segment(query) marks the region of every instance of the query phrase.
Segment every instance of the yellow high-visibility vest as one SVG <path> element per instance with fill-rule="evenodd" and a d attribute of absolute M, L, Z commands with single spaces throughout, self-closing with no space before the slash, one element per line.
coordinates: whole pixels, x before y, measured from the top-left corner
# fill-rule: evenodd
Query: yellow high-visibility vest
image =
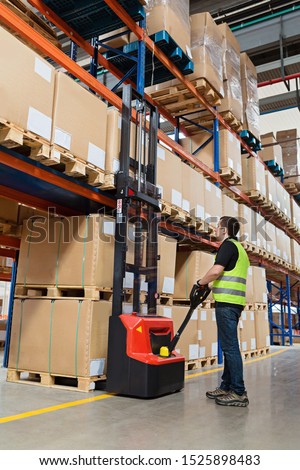
<path fill-rule="evenodd" d="M 246 285 L 247 273 L 250 263 L 246 252 L 242 245 L 238 241 L 231 239 L 228 240 L 235 244 L 238 250 L 238 259 L 234 268 L 229 271 L 223 271 L 222 276 L 213 282 L 212 294 L 215 301 L 241 305 L 246 305 Z"/>

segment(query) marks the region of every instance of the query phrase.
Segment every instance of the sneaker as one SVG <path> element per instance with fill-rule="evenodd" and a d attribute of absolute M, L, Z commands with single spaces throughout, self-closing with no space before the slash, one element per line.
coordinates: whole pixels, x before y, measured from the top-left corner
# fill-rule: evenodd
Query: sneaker
<path fill-rule="evenodd" d="M 233 391 L 232 391 L 224 395 L 217 398 L 216 399 L 216 403 L 219 405 L 230 406 L 245 407 L 249 405 L 249 400 L 247 394 L 247 392 L 245 392 L 241 395 L 239 395 Z"/>
<path fill-rule="evenodd" d="M 207 391 L 206 393 L 206 397 L 212 399 L 214 399 L 225 396 L 231 391 L 224 390 L 220 388 L 216 388 L 215 390 L 211 391 Z"/>

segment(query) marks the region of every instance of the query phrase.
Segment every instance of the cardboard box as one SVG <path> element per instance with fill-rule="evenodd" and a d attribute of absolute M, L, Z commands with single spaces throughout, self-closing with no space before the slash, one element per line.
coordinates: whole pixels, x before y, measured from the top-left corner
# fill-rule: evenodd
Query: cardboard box
<path fill-rule="evenodd" d="M 253 282 L 253 273 L 252 266 L 249 266 L 247 274 L 246 287 L 246 303 L 253 303 L 254 301 Z"/>
<path fill-rule="evenodd" d="M 198 333 L 198 309 L 196 309 L 193 314 L 189 322 L 183 332 L 176 346 L 176 350 L 185 357 L 185 360 L 195 360 L 199 358 Z M 172 317 L 174 324 L 174 334 L 181 325 L 186 315 L 187 311 L 186 306 L 172 306 Z"/>
<path fill-rule="evenodd" d="M 181 164 L 182 160 L 177 156 L 158 143 L 157 152 L 157 185 L 160 190 L 162 200 L 180 208 L 182 208 L 182 166 Z"/>
<path fill-rule="evenodd" d="M 0 78 L 0 97 L 1 105 L 0 118 L 13 124 L 24 130 L 30 131 L 50 142 L 51 135 L 55 69 L 45 60 L 1 27 L 0 28 L 0 67 L 1 71 Z M 20 70 L 22 73 L 22 77 L 20 81 Z"/>
<path fill-rule="evenodd" d="M 45 285 L 70 286 L 80 288 L 91 286 L 112 288 L 113 280 L 115 220 L 111 217 L 99 215 L 92 215 L 66 218 L 46 219 L 39 219 L 29 225 L 25 224 L 23 228 L 17 277 L 17 284 L 24 285 Z M 128 235 L 127 263 L 134 263 L 133 227 L 130 227 Z M 133 288 L 133 273 L 127 273 L 124 282 L 124 288 Z"/>
<path fill-rule="evenodd" d="M 18 218 L 19 206 L 17 202 L 12 200 L 0 197 L 0 220 L 3 222 L 8 222 L 16 224 L 18 223 Z"/>
<path fill-rule="evenodd" d="M 158 266 L 158 285 L 157 290 L 159 294 L 168 294 L 173 295 L 175 286 L 175 273 L 176 257 L 177 243 L 176 239 L 162 235 L 158 235 L 158 253 L 159 257 Z"/>
<path fill-rule="evenodd" d="M 204 309 L 200 307 L 198 317 L 198 331 L 199 353 L 199 358 L 201 358 L 217 356 L 218 352 L 218 342 L 217 327 L 216 320 L 215 309 Z"/>
<path fill-rule="evenodd" d="M 215 259 L 213 254 L 197 251 L 193 251 L 191 252 L 178 252 L 176 259 L 175 282 L 175 289 L 174 298 L 183 299 L 188 299 L 192 288 L 196 281 L 205 275 L 208 270 L 213 266 Z M 212 295 L 210 292 L 208 299 L 212 299 Z"/>
<path fill-rule="evenodd" d="M 184 53 L 190 55 L 191 41 L 190 42 L 191 34 L 191 29 L 189 15 L 189 0 L 176 0 L 171 2 L 163 0 L 156 0 L 154 1 L 148 1 L 146 9 L 146 29 L 148 36 L 150 36 L 155 33 L 163 30 L 167 31 L 172 38 L 178 45 L 182 49 Z M 131 42 L 134 40 L 135 36 L 131 37 Z"/>
<path fill-rule="evenodd" d="M 243 110 L 243 117 L 244 129 L 248 130 L 258 139 L 260 138 L 259 111 L 259 100 L 257 88 L 257 76 L 256 69 L 254 65 L 246 53 L 241 53 L 241 82 L 242 88 Z"/>
<path fill-rule="evenodd" d="M 205 193 L 204 197 L 205 203 L 205 221 L 211 225 L 211 226 L 216 227 L 220 217 L 222 213 L 222 193 L 221 189 L 209 181 L 210 180 L 205 179 Z"/>
<path fill-rule="evenodd" d="M 244 310 L 241 315 L 239 322 L 239 330 L 240 337 L 241 351 L 248 351 L 255 350 L 257 347 L 256 343 L 255 322 L 255 318 L 254 311 Z"/>
<path fill-rule="evenodd" d="M 270 331 L 268 315 L 268 311 L 254 311 L 255 321 L 255 328 L 256 346 L 258 349 L 261 348 L 269 347 L 270 345 Z"/>
<path fill-rule="evenodd" d="M 271 202 L 275 204 L 276 206 L 277 196 L 277 181 L 274 176 L 269 170 L 265 171 L 266 185 L 266 195 L 268 202 Z"/>
<path fill-rule="evenodd" d="M 283 167 L 282 149 L 280 145 L 278 145 L 275 137 L 273 133 L 269 133 L 261 136 L 262 150 L 258 153 L 262 160 L 264 161 L 268 161 L 272 160 L 278 164 L 282 169 Z"/>
<path fill-rule="evenodd" d="M 237 39 L 226 22 L 218 25 L 218 29 L 219 29 L 223 37 L 223 80 L 230 80 L 234 76 L 240 80 L 240 45 Z"/>
<path fill-rule="evenodd" d="M 299 267 L 300 265 L 300 246 L 296 240 L 292 239 L 291 240 L 291 265 L 292 263 L 295 267 Z"/>
<path fill-rule="evenodd" d="M 266 272 L 265 268 L 255 267 L 257 266 L 252 266 L 253 292 L 253 301 L 256 303 L 267 303 L 268 299 L 267 291 L 266 276 Z"/>
<path fill-rule="evenodd" d="M 276 181 L 276 200 L 277 200 L 276 204 L 279 209 L 290 219 L 291 219 L 291 207 L 290 200 L 291 198 L 289 194 L 286 190 L 284 186 L 277 180 Z"/>
<path fill-rule="evenodd" d="M 190 80 L 201 78 L 205 78 L 219 95 L 223 97 L 224 95 L 223 84 L 223 36 L 210 14 L 207 12 L 205 13 L 199 13 L 191 16 L 191 49 L 194 65 L 194 73 L 188 76 Z"/>
<path fill-rule="evenodd" d="M 182 208 L 193 216 L 204 220 L 205 216 L 204 205 L 205 205 L 204 192 L 205 180 L 203 174 L 198 172 L 187 164 L 181 161 L 182 185 Z"/>
<path fill-rule="evenodd" d="M 291 200 L 291 220 L 293 224 L 295 224 L 300 230 L 300 207 L 292 197 Z"/>
<path fill-rule="evenodd" d="M 242 159 L 242 182 L 241 191 L 257 191 L 262 195 L 266 197 L 265 167 L 263 163 L 259 160 L 257 158 L 251 157 L 248 158 L 244 156 Z"/>
<path fill-rule="evenodd" d="M 267 238 L 268 238 L 266 230 L 266 220 L 260 214 L 255 212 L 256 211 L 252 211 L 252 227 L 251 242 L 255 245 L 260 248 L 265 249 L 266 243 Z"/>
<path fill-rule="evenodd" d="M 12 326 L 9 360 L 8 368 L 36 372 L 44 372 L 56 375 L 79 377 L 87 377 L 101 375 L 105 372 L 107 354 L 108 332 L 108 323 L 112 307 L 112 302 L 71 299 L 27 299 L 23 300 L 15 299 Z"/>
<path fill-rule="evenodd" d="M 67 150 L 73 155 L 81 159 L 90 163 L 103 170 L 105 169 L 106 136 L 107 128 L 107 105 L 98 97 L 90 92 L 64 73 L 57 71 L 55 83 L 55 93 L 53 119 L 53 124 L 52 143 Z"/>
<path fill-rule="evenodd" d="M 222 216 L 228 216 L 233 217 L 238 219 L 239 215 L 239 204 L 231 198 L 223 193 L 222 194 Z"/>
<path fill-rule="evenodd" d="M 269 253 L 276 255 L 277 251 L 276 242 L 276 228 L 271 222 L 267 221 L 266 222 L 265 227 L 265 231 L 267 235 L 267 237 L 265 247 L 266 251 Z"/>
<path fill-rule="evenodd" d="M 103 42 L 104 44 L 109 46 L 113 48 L 120 48 L 129 43 L 130 34 L 129 34 L 127 25 L 124 27 L 114 31 L 109 32 L 99 36 L 98 38 L 99 42 Z M 107 51 L 107 49 L 104 45 L 99 47 L 99 53 L 103 53 Z M 110 40 L 107 40 L 108 38 L 121 33 L 124 32 L 124 34 L 120 36 Z"/>
<path fill-rule="evenodd" d="M 241 242 L 246 241 L 251 242 L 252 228 L 252 212 L 253 212 L 251 208 L 243 204 L 239 204 L 238 210 L 240 226 L 240 230 L 238 234 L 239 240 Z"/>
<path fill-rule="evenodd" d="M 277 254 L 280 258 L 289 263 L 292 263 L 292 261 L 290 239 L 284 232 L 276 227 L 276 236 Z"/>

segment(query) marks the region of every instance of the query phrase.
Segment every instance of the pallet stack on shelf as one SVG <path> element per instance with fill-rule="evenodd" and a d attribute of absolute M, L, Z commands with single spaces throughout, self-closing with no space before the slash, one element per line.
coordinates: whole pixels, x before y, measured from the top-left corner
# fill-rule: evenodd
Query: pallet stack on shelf
<path fill-rule="evenodd" d="M 158 173 L 158 183 L 163 189 L 162 203 L 165 203 L 165 213 L 166 219 L 162 218 L 161 227 L 164 228 L 171 229 L 168 233 L 174 236 L 178 235 L 178 233 L 188 235 L 189 241 L 189 245 L 204 248 L 209 251 L 212 251 L 216 246 L 213 241 L 208 235 L 211 231 L 211 229 L 205 225 L 205 218 L 209 217 L 211 218 L 220 216 L 222 213 L 222 203 L 223 205 L 224 211 L 227 211 L 230 203 L 224 196 L 230 196 L 230 200 L 237 199 L 240 204 L 232 206 L 232 210 L 238 213 L 245 212 L 248 204 L 253 210 L 249 209 L 251 215 L 250 220 L 246 214 L 246 221 L 253 220 L 252 228 L 256 222 L 256 224 L 262 223 L 265 216 L 268 220 L 269 227 L 274 227 L 273 234 L 278 237 L 278 240 L 282 241 L 284 235 L 287 237 L 282 244 L 282 249 L 278 255 L 278 252 L 274 253 L 274 247 L 270 244 L 262 237 L 261 239 L 255 235 L 256 245 L 256 251 L 251 248 L 252 241 L 252 234 L 249 233 L 250 241 L 246 239 L 244 243 L 249 243 L 249 250 L 252 264 L 262 264 L 262 266 L 266 266 L 267 271 L 267 275 L 272 277 L 274 274 L 279 273 L 283 279 L 290 276 L 294 279 L 299 280 L 299 278 L 296 264 L 297 262 L 297 246 L 299 249 L 299 232 L 297 228 L 297 215 L 294 214 L 297 212 L 296 206 L 294 200 L 292 203 L 292 212 L 290 206 L 290 198 L 287 198 L 282 185 L 277 186 L 276 192 L 276 196 L 270 198 L 271 191 L 266 191 L 266 176 L 265 172 L 267 169 L 257 157 L 256 152 L 259 148 L 259 137 L 256 132 L 251 132 L 249 123 L 251 119 L 248 122 L 245 136 L 241 134 L 241 136 L 234 131 L 239 131 L 241 127 L 241 119 L 239 119 L 239 112 L 236 111 L 232 114 L 237 122 L 226 120 L 226 116 L 218 113 L 218 111 L 211 106 L 213 104 L 214 106 L 219 104 L 219 98 L 222 98 L 222 86 L 227 87 L 227 101 L 233 101 L 241 103 L 237 96 L 229 96 L 229 91 L 233 89 L 229 85 L 229 83 L 232 78 L 237 76 L 233 72 L 239 73 L 240 67 L 235 64 L 237 63 L 232 63 L 228 60 L 225 60 L 227 68 L 226 67 L 228 73 L 224 75 L 225 83 L 219 84 L 221 87 L 211 84 L 209 91 L 207 87 L 203 88 L 198 79 L 203 77 L 197 77 L 197 80 L 185 78 L 184 73 L 192 70 L 188 67 L 184 70 L 176 68 L 176 60 L 175 64 L 158 48 L 159 44 L 154 44 L 140 27 L 136 25 L 132 18 L 130 18 L 130 10 L 128 15 L 122 7 L 124 2 L 117 2 L 114 0 L 105 0 L 105 2 L 100 2 L 116 14 L 118 18 L 122 18 L 121 25 L 113 22 L 112 25 L 111 31 L 125 25 L 131 28 L 138 40 L 143 39 L 147 49 L 151 51 L 151 57 L 153 56 L 161 62 L 166 70 L 177 79 L 177 84 L 171 84 L 171 88 L 167 88 L 173 92 L 169 93 L 168 91 L 167 101 L 160 99 L 162 95 L 157 94 L 157 90 L 153 91 L 153 99 L 157 99 L 159 106 L 159 108 L 164 116 L 168 116 L 173 124 L 176 123 L 175 117 L 179 116 L 182 117 L 182 114 L 186 112 L 185 105 L 189 106 L 191 104 L 193 111 L 195 107 L 202 107 L 205 111 L 204 115 L 208 114 L 210 118 L 214 142 L 221 136 L 224 135 L 225 141 L 233 141 L 236 148 L 240 150 L 240 146 L 242 146 L 242 150 L 247 153 L 247 156 L 243 155 L 241 160 L 238 159 L 241 158 L 240 152 L 237 157 L 237 162 L 231 164 L 230 160 L 229 151 L 224 150 L 223 154 L 223 145 L 221 142 L 221 157 L 223 156 L 225 160 L 224 167 L 222 164 L 222 170 L 219 172 L 219 156 L 216 150 L 219 146 L 208 143 L 205 148 L 208 151 L 209 164 L 203 160 L 202 151 L 197 158 L 191 153 L 203 143 L 202 137 L 199 133 L 186 140 L 186 143 L 182 142 L 183 146 L 181 146 L 174 142 L 161 131 L 158 132 L 159 138 L 162 144 L 169 146 L 180 158 L 179 158 L 170 151 L 160 146 L 159 147 L 158 163 L 161 159 L 161 166 L 165 162 L 167 158 L 173 159 L 173 163 L 170 167 L 170 169 L 174 170 L 174 178 L 167 174 L 164 173 L 165 169 Z M 117 167 L 117 163 L 114 163 L 115 166 L 100 167 L 97 171 L 105 176 L 110 175 L 110 185 L 105 189 L 108 189 L 110 194 L 107 196 L 100 191 L 102 190 L 91 188 L 92 181 L 89 178 L 86 182 L 88 183 L 88 187 L 81 184 L 71 184 L 68 177 L 70 172 L 68 172 L 64 167 L 65 176 L 61 174 L 57 174 L 54 169 L 49 168 L 48 172 L 44 173 L 43 165 L 45 164 L 45 159 L 42 159 L 42 164 L 31 162 L 31 168 L 34 169 L 35 177 L 43 180 L 50 184 L 56 185 L 62 189 L 63 189 L 65 197 L 69 192 L 71 195 L 71 201 L 77 201 L 73 194 L 76 194 L 79 202 L 79 195 L 85 200 L 80 202 L 84 202 L 85 206 L 79 205 L 78 208 L 81 214 L 89 210 L 86 204 L 86 200 L 91 201 L 96 204 L 93 209 L 96 213 L 95 207 L 99 208 L 103 205 L 107 207 L 113 208 L 115 204 L 113 193 L 113 188 L 112 175 Z M 46 50 L 50 58 L 56 61 L 59 65 L 64 66 L 69 73 L 76 76 L 92 90 L 101 96 L 116 108 L 116 114 L 121 108 L 121 101 L 119 97 L 113 93 L 91 76 L 90 76 L 76 64 L 64 57 L 64 54 L 59 51 L 55 50 L 49 46 L 46 41 L 41 40 L 40 36 L 35 32 L 30 30 L 14 17 L 14 15 L 8 13 L 4 5 L 0 5 L 0 18 L 5 24 L 9 24 L 15 28 L 21 36 L 25 35 L 30 37 L 32 43 L 39 48 L 45 53 Z M 73 116 L 79 111 L 74 108 L 72 112 L 72 99 L 66 106 L 62 106 L 62 111 L 68 111 L 72 115 L 65 116 L 61 113 L 63 124 L 57 124 L 57 138 L 60 138 L 59 143 L 56 142 L 55 145 L 59 145 L 59 150 L 64 149 L 60 154 L 61 154 L 69 158 L 68 165 L 73 167 L 72 173 L 74 176 L 74 166 L 75 164 L 77 177 L 79 174 L 79 181 L 84 176 L 82 172 L 78 170 L 78 168 L 82 162 L 78 160 L 70 161 L 70 155 L 80 158 L 76 151 L 72 152 L 67 152 L 68 148 L 66 144 L 72 132 L 68 130 L 64 133 L 60 132 L 61 128 L 71 121 Z M 70 29 L 66 28 L 61 19 L 54 17 L 49 8 L 45 8 L 41 3 L 34 0 L 30 0 L 30 3 L 40 9 L 41 12 L 51 21 L 63 30 L 70 33 Z M 45 86 L 49 87 L 50 85 L 52 91 L 49 96 L 54 95 L 54 80 L 51 73 L 48 71 L 52 68 L 47 64 L 48 69 L 46 69 L 46 65 L 41 60 L 39 70 L 42 75 L 44 74 L 43 78 L 46 83 L 43 82 Z M 250 315 L 250 319 L 247 318 L 247 312 L 244 320 L 245 324 L 249 321 L 249 325 L 253 325 L 250 322 L 253 321 L 252 317 L 256 318 L 263 316 L 262 323 L 265 324 L 266 319 L 265 308 L 260 310 L 259 308 L 255 309 L 255 304 L 259 305 L 261 302 L 254 302 L 252 308 L 247 311 L 255 313 Z M 54 202 L 50 195 L 45 195 L 45 199 L 52 203 L 57 204 L 57 207 L 60 207 L 60 213 L 64 214 L 64 210 L 70 209 L 70 202 L 61 198 L 61 193 L 59 196 Z M 72 39 L 84 48 L 88 52 L 93 56 L 93 48 L 86 43 L 79 35 L 80 31 L 71 32 Z M 120 62 L 106 61 L 101 57 L 99 57 L 99 63 L 107 65 L 107 70 L 114 72 L 119 78 L 123 75 L 115 69 L 118 66 Z M 192 53 L 193 51 L 193 44 L 197 50 L 200 55 L 200 63 L 204 55 L 209 56 L 209 52 L 207 43 L 203 44 L 200 44 L 192 43 Z M 234 44 L 236 52 L 237 46 L 228 27 L 225 25 L 218 29 L 223 30 L 223 35 L 226 39 L 226 43 L 230 44 L 230 40 Z M 192 189 L 186 185 L 187 180 L 190 181 L 197 179 L 197 183 L 190 183 L 190 185 L 194 184 L 199 186 L 199 191 L 204 190 L 204 194 L 200 193 L 196 195 L 190 191 Z M 293 247 L 291 255 L 285 252 L 288 236 L 295 240 L 294 241 Z M 9 165 L 6 156 L 13 158 L 17 157 L 7 150 L 7 155 L 3 155 L 6 153 L 2 147 L 0 150 L 0 154 L 3 158 L 4 164 Z M 281 197 L 283 201 L 282 206 L 287 212 L 282 214 L 275 209 L 275 204 L 273 200 L 280 201 Z M 26 154 L 23 159 L 13 160 L 22 162 L 22 165 L 20 163 L 20 171 L 28 171 L 23 162 L 24 161 L 27 165 Z M 198 320 L 201 319 L 201 312 L 198 313 L 197 322 L 191 323 L 190 327 L 194 329 L 191 334 L 195 336 L 196 327 L 195 326 L 197 323 L 198 332 Z M 103 126 L 102 139 L 106 138 L 110 135 L 104 131 L 104 126 L 106 129 L 105 119 L 101 116 L 101 125 Z M 168 187 L 168 182 L 163 181 L 161 180 L 166 177 L 173 181 L 178 180 L 178 184 L 170 187 Z M 9 124 L 10 120 L 8 118 L 5 124 L 7 127 L 5 132 L 12 133 L 12 129 Z M 28 298 L 28 288 L 30 291 L 30 282 L 25 284 L 26 292 L 22 290 L 22 295 L 25 294 Z M 19 313 L 19 319 L 22 315 L 22 305 L 24 308 L 23 299 L 17 302 L 20 304 Z M 185 130 L 187 134 L 195 131 L 188 126 L 191 124 L 185 121 L 188 125 L 185 126 Z M 36 139 L 39 145 L 39 148 L 45 148 L 47 142 L 42 142 L 38 139 Z M 268 190 L 273 181 L 267 172 L 267 180 Z M 173 93 L 175 96 L 175 108 L 171 107 L 174 103 L 169 101 L 169 99 Z M 83 90 L 91 101 L 93 95 L 87 93 L 86 90 L 80 89 L 79 93 L 83 94 Z M 62 105 L 61 101 L 58 97 L 59 89 L 57 86 L 56 91 L 57 104 Z M 215 124 L 217 121 L 224 129 L 219 133 Z M 45 207 L 45 201 L 39 201 L 37 197 L 35 201 L 41 205 L 36 207 Z M 209 18 L 207 15 L 201 19 L 206 18 L 206 23 L 205 27 L 207 32 L 209 22 Z M 55 289 L 60 288 L 59 284 L 55 282 L 49 284 Z M 44 302 L 46 302 L 54 304 L 57 300 L 53 299 L 44 299 Z M 36 151 L 35 145 L 30 147 L 30 151 L 39 154 L 40 150 Z M 18 146 L 14 146 L 14 149 L 18 152 L 24 142 L 21 142 Z M 173 216 L 173 222 L 175 219 L 176 224 L 170 224 L 170 221 L 167 216 Z M 72 81 L 72 87 L 77 87 L 76 90 L 79 90 L 80 85 Z M 111 162 L 117 162 L 117 154 L 112 154 L 113 156 Z M 198 340 L 191 344 L 197 344 L 197 350 L 201 349 L 201 342 L 198 344 Z M 97 159 L 97 167 L 99 167 L 98 163 L 102 160 L 96 151 Z M 166 294 L 171 296 L 171 292 L 166 292 L 162 289 L 161 295 Z M 210 312 L 206 315 L 211 318 L 211 322 L 213 322 L 213 314 Z M 253 328 L 249 326 L 249 327 L 252 332 L 248 336 L 249 338 L 253 338 Z M 100 107 L 100 102 L 103 109 L 105 105 L 99 100 L 97 100 L 99 109 Z M 138 82 L 139 77 L 139 72 L 136 72 L 135 80 Z M 248 228 L 246 226 L 243 230 L 243 234 L 247 233 Z M 259 343 L 261 349 L 263 342 L 260 336 Z M 196 120 L 196 127 L 192 120 L 192 124 L 197 130 L 197 124 L 200 122 Z M 217 182 L 222 186 L 220 188 L 213 184 L 213 183 Z M 52 274 L 55 273 L 56 266 L 54 262 Z M 233 171 L 230 174 L 223 170 L 230 169 Z M 58 110 L 57 114 L 49 113 L 51 117 L 54 116 L 58 116 Z M 243 333 L 242 331 L 242 340 L 244 339 L 243 335 L 246 334 L 246 327 Z M 98 148 L 101 148 L 101 145 L 97 145 L 92 142 L 90 142 Z M 31 130 L 24 127 L 20 126 L 24 131 Z M 215 194 L 215 201 L 211 196 L 213 191 Z M 236 185 L 239 183 L 243 184 L 239 189 Z M 42 125 L 41 121 L 35 121 L 36 124 Z M 239 57 L 238 53 L 232 55 L 232 57 Z M 1 139 L 1 144 L 2 146 L 6 139 Z M 199 139 L 200 143 L 196 141 L 194 143 L 192 139 Z M 79 288 L 83 287 L 81 280 L 79 283 Z M 90 300 L 87 302 L 96 302 L 100 300 Z M 20 351 L 17 351 L 16 357 L 20 356 Z M 12 191 L 11 194 L 17 197 L 17 194 Z M 37 302 L 37 299 L 29 299 L 33 302 Z M 168 306 L 161 305 L 160 308 L 167 308 Z M 74 23 L 73 27 L 76 29 L 78 25 Z M 230 70 L 231 74 L 228 71 L 230 64 L 232 65 Z M 163 73 L 158 80 L 161 80 L 162 76 L 165 80 Z M 275 243 L 278 250 L 279 248 L 279 243 Z M 56 260 L 57 262 L 57 258 L 53 257 L 52 262 Z M 83 111 L 86 112 L 85 106 L 82 107 Z M 10 137 L 5 142 L 11 142 Z M 64 299 L 60 302 L 67 302 L 69 301 Z M 209 152 L 208 149 L 209 145 L 211 145 L 211 149 Z M 18 75 L 16 74 L 15 80 L 18 80 Z M 70 81 L 72 80 L 66 77 L 66 81 Z M 195 354 L 196 348 L 191 350 L 195 351 L 191 354 Z M 279 229 L 284 229 L 284 232 L 280 232 Z M 18 374 L 14 377 L 19 380 Z M 228 51 L 228 47 L 222 51 Z M 180 109 L 178 109 L 178 103 L 180 103 Z M 48 115 L 45 111 L 42 115 Z M 18 197 L 22 197 L 19 191 Z M 200 120 L 203 124 L 202 118 L 202 114 Z M 170 194 L 167 198 L 166 195 L 169 192 Z M 175 293 L 176 291 L 176 280 L 175 282 Z M 6 144 L 9 150 L 10 145 Z M 51 155 L 54 155 L 56 148 Z M 61 163 L 61 160 L 58 161 L 55 163 Z M 212 226 L 214 222 L 212 219 L 211 224 Z M 243 342 L 248 344 L 246 339 Z M 209 357 L 215 356 L 212 353 Z M 87 37 L 84 33 L 82 37 Z M 160 158 L 163 154 L 165 158 Z M 263 314 L 258 314 L 261 310 Z M 53 143 L 50 138 L 48 141 Z M 17 190 L 14 186 L 13 191 Z M 283 196 L 278 197 L 279 193 Z M 47 81 L 45 75 L 47 75 L 48 79 Z M 242 79 L 245 81 L 245 75 Z M 246 88 L 246 83 L 244 83 L 244 87 Z M 91 128 L 91 122 L 88 127 Z M 104 149 L 107 150 L 107 144 Z M 80 151 L 82 156 L 84 152 Z M 68 287 L 77 287 L 72 285 Z M 204 318 L 204 314 L 202 314 L 202 319 Z M 274 206 L 269 203 L 273 202 Z M 52 2 L 44 2 L 48 4 Z M 188 52 L 187 48 L 184 52 Z M 214 95 L 214 99 L 210 98 Z M 222 111 L 222 103 L 220 108 Z M 62 141 L 65 145 L 61 145 Z M 63 159 L 60 155 L 59 159 Z M 181 158 L 185 163 L 181 162 Z M 167 212 L 171 210 L 171 214 Z M 261 243 L 257 243 L 259 239 Z M 79 268 L 78 272 L 82 272 Z M 173 276 L 165 276 L 171 278 Z M 59 291 L 55 291 L 55 293 L 59 293 Z M 265 301 L 262 305 L 266 305 Z M 180 309 L 176 305 L 176 309 Z M 137 60 L 140 60 L 139 55 Z M 54 97 L 52 102 L 55 102 Z M 38 103 L 35 107 L 38 108 Z M 229 108 L 232 112 L 232 107 Z M 181 177 L 184 173 L 184 178 Z M 25 143 L 27 147 L 27 140 Z M 26 299 L 25 302 L 30 301 Z M 165 28 L 171 27 L 170 25 Z M 50 74 L 50 81 L 49 78 L 49 72 Z M 202 95 L 204 92 L 204 98 Z M 248 132 L 248 131 L 250 131 L 250 136 Z M 78 135 L 76 131 L 76 137 Z M 35 135 L 39 135 L 37 132 Z M 32 138 L 31 134 L 29 138 Z M 203 205 L 201 204 L 203 199 Z M 294 260 L 294 263 L 290 261 Z M 178 318 L 180 315 L 178 312 Z M 77 193 L 76 190 L 78 185 Z M 277 261 L 282 260 L 283 262 Z M 37 285 L 34 286 L 36 289 Z M 84 207 L 84 210 L 81 208 Z M 228 107 L 227 111 L 229 111 Z M 32 190 L 34 190 L 34 186 Z M 257 331 L 259 331 L 258 327 Z M 244 172 L 243 170 L 244 165 Z"/>

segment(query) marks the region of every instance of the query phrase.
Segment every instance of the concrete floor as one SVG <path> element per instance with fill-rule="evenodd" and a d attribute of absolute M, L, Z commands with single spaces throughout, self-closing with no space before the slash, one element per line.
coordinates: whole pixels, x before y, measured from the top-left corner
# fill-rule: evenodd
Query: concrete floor
<path fill-rule="evenodd" d="M 22 384 L 6 383 L 6 369 L 0 369 L 0 423 L 2 418 L 12 417 L 11 421 L 5 418 L 0 426 L 0 450 L 47 450 L 90 450 L 95 449 L 108 450 L 191 449 L 229 449 L 233 450 L 278 449 L 284 450 L 299 449 L 299 434 L 300 412 L 299 401 L 300 379 L 300 346 L 290 347 L 272 347 L 270 354 L 259 359 L 251 359 L 245 362 L 244 372 L 250 403 L 248 408 L 221 407 L 205 397 L 205 391 L 213 388 L 218 384 L 221 373 L 220 367 L 209 367 L 188 372 L 184 390 L 178 393 L 151 400 L 135 399 L 108 395 L 100 391 L 85 394 L 79 392 Z M 44 409 L 49 407 L 55 407 L 50 410 L 34 416 L 33 411 Z M 66 408 L 61 409 L 61 404 L 67 404 Z M 28 412 L 27 418 L 22 414 Z"/>

